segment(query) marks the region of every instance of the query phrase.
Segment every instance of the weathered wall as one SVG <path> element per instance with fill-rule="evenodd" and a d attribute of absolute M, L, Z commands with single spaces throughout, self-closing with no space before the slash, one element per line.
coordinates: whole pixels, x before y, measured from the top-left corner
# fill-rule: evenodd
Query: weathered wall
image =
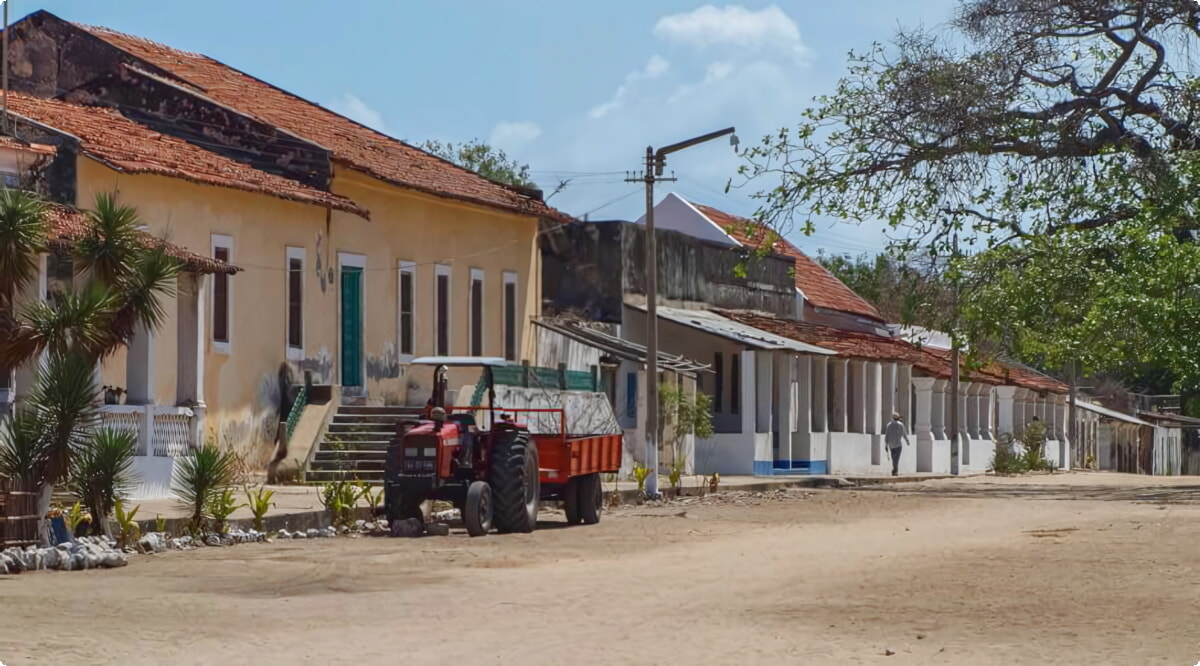
<path fill-rule="evenodd" d="M 368 393 L 374 397 L 390 396 L 404 404 L 423 404 L 430 392 L 432 369 L 415 367 L 410 372 L 396 352 L 399 344 L 398 303 L 399 291 L 398 260 L 415 263 L 416 321 L 414 357 L 434 354 L 436 264 L 451 266 L 450 352 L 454 355 L 469 355 L 469 293 L 472 268 L 484 271 L 483 356 L 504 356 L 503 323 L 503 273 L 509 270 L 517 275 L 518 361 L 534 358 L 536 340 L 531 330 L 533 317 L 541 313 L 540 258 L 537 249 L 537 219 L 453 202 L 387 185 L 355 170 L 338 168 L 333 190 L 371 209 L 372 221 L 337 212 L 332 214 L 332 241 L 323 251 L 324 266 L 337 266 L 339 252 L 366 256 L 364 295 L 366 306 L 364 351 Z M 451 386 L 478 380 L 478 368 L 450 372 Z M 334 344 L 328 348 L 334 360 L 338 359 L 336 315 L 327 322 Z"/>
<path fill-rule="evenodd" d="M 95 37 L 55 17 L 39 12 L 10 28 L 10 82 L 14 89 L 41 97 L 60 97 L 71 102 L 116 108 L 125 115 L 160 132 L 175 136 L 237 161 L 325 190 L 333 173 L 329 152 L 322 147 L 211 101 L 183 87 L 192 85 Z"/>
<path fill-rule="evenodd" d="M 212 311 L 211 282 L 206 286 L 204 399 L 208 407 L 208 434 L 248 454 L 251 460 L 262 463 L 269 456 L 277 427 L 281 394 L 279 374 L 286 361 L 286 246 L 305 248 L 308 257 L 304 284 L 305 358 L 316 360 L 331 347 L 336 301 L 333 293 L 319 289 L 313 272 L 318 240 L 326 234 L 325 209 L 240 191 L 199 185 L 155 175 L 124 175 L 86 158 L 79 160 L 78 206 L 89 208 L 98 192 L 116 193 L 119 202 L 136 207 L 149 232 L 204 255 L 211 255 L 212 233 L 233 237 L 232 261 L 245 270 L 231 278 L 230 354 L 214 351 L 211 340 Z M 154 335 L 153 358 L 157 403 L 175 405 L 178 368 L 178 301 L 172 297 L 163 302 L 168 318 Z M 103 383 L 126 386 L 124 354 L 116 355 L 105 364 Z M 290 372 L 299 382 L 299 368 L 293 363 Z M 316 381 L 324 379 L 318 371 Z"/>
<path fill-rule="evenodd" d="M 795 313 L 794 264 L 790 258 L 776 256 L 754 257 L 745 251 L 673 231 L 656 230 L 658 290 L 662 304 L 693 308 L 702 304 L 733 309 L 752 309 L 790 317 Z M 542 238 L 542 250 L 545 266 L 543 280 L 548 305 L 556 310 L 576 312 L 594 321 L 620 323 L 622 301 L 628 294 L 645 295 L 645 228 L 638 224 L 618 222 L 569 224 Z"/>

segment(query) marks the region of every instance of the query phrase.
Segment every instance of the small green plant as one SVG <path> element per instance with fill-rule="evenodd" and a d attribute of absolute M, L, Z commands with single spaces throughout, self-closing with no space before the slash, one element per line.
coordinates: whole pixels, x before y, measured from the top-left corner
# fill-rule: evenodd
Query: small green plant
<path fill-rule="evenodd" d="M 1011 433 L 1003 433 L 996 439 L 994 456 L 988 470 L 999 476 L 1017 475 L 1027 471 L 1024 462 L 1024 458 L 1015 451 L 1016 440 Z"/>
<path fill-rule="evenodd" d="M 686 468 L 686 456 L 681 450 L 676 450 L 672 460 L 668 478 L 677 497 L 682 492 L 682 478 Z"/>
<path fill-rule="evenodd" d="M 1096 461 L 1094 456 L 1088 455 L 1085 460 L 1085 469 L 1096 469 Z"/>
<path fill-rule="evenodd" d="M 64 517 L 72 535 L 76 535 L 79 531 L 79 527 L 82 523 L 91 521 L 90 513 L 83 509 L 81 502 L 77 501 L 70 510 L 64 512 Z"/>
<path fill-rule="evenodd" d="M 1024 430 L 1019 437 L 1024 449 L 1024 465 L 1027 471 L 1053 471 L 1053 465 L 1046 460 L 1043 454 L 1046 441 L 1047 430 L 1045 424 L 1040 421 L 1032 421 Z"/>
<path fill-rule="evenodd" d="M 156 519 L 155 523 L 156 531 L 161 534 L 166 532 L 167 519 L 160 514 L 156 514 Z"/>
<path fill-rule="evenodd" d="M 245 488 L 248 504 L 253 516 L 254 529 L 260 532 L 264 531 L 264 518 L 269 508 L 275 505 L 271 500 L 275 491 L 269 489 L 264 486 L 261 486 L 252 493 L 249 488 Z"/>
<path fill-rule="evenodd" d="M 370 485 L 363 481 L 358 481 L 359 498 L 365 501 L 367 508 L 373 511 L 383 503 L 384 499 L 384 490 L 381 486 L 378 491 L 374 491 Z"/>
<path fill-rule="evenodd" d="M 232 488 L 227 488 L 213 496 L 208 503 L 207 510 L 212 519 L 214 531 L 221 534 L 225 533 L 226 523 L 230 515 L 246 505 L 237 503 L 234 492 Z"/>
<path fill-rule="evenodd" d="M 720 479 L 719 473 L 714 472 L 707 480 L 709 493 L 717 493 L 719 489 Z"/>
<path fill-rule="evenodd" d="M 357 483 L 343 480 L 339 480 L 320 486 L 319 498 L 322 504 L 330 514 L 331 520 L 335 525 L 347 525 L 352 521 L 354 508 L 360 498 L 360 488 Z"/>
<path fill-rule="evenodd" d="M 141 505 L 136 506 L 131 510 L 126 512 L 124 508 L 124 501 L 119 499 L 115 501 L 114 510 L 114 515 L 118 524 L 119 533 L 118 540 L 118 548 L 124 548 L 137 539 L 140 535 L 140 528 L 135 517 Z"/>
<path fill-rule="evenodd" d="M 646 481 L 651 471 L 650 468 L 639 465 L 635 465 L 632 472 L 632 476 L 637 483 L 637 490 L 639 494 L 644 494 Z"/>

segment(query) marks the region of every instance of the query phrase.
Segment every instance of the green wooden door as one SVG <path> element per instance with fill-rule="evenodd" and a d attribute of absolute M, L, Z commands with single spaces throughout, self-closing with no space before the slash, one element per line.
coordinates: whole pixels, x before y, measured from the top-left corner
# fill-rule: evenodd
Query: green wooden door
<path fill-rule="evenodd" d="M 341 386 L 358 387 L 363 386 L 362 373 L 363 318 L 362 307 L 362 269 L 357 267 L 342 267 L 341 278 Z"/>

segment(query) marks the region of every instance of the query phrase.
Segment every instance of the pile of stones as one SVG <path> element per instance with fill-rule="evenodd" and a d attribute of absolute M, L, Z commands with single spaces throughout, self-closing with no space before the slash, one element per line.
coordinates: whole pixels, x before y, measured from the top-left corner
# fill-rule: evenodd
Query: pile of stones
<path fill-rule="evenodd" d="M 127 562 L 126 554 L 116 547 L 116 543 L 102 536 L 78 538 L 74 543 L 65 543 L 51 547 L 28 546 L 24 548 L 13 547 L 0 552 L 0 574 L 17 574 L 25 571 L 52 570 L 71 571 L 125 566 Z"/>

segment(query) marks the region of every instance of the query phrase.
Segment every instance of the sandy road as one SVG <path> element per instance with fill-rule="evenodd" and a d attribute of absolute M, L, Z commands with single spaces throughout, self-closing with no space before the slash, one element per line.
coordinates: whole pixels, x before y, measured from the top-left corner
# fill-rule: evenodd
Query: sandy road
<path fill-rule="evenodd" d="M 0 578 L 0 662 L 8 664 L 518 663 L 522 664 L 837 663 L 938 664 L 1081 663 L 1193 664 L 1200 659 L 1196 553 L 1200 551 L 1200 506 L 1192 506 L 1188 488 L 1170 489 L 1183 503 L 1143 503 L 1143 487 L 1120 476 L 1073 475 L 1039 479 L 933 482 L 889 489 L 791 492 L 784 498 L 742 499 L 668 507 L 621 509 L 596 527 L 556 529 L 554 514 L 536 534 L 470 539 L 463 535 L 415 540 L 369 539 L 279 543 L 142 557 L 124 569 L 109 572 L 43 573 Z"/>

